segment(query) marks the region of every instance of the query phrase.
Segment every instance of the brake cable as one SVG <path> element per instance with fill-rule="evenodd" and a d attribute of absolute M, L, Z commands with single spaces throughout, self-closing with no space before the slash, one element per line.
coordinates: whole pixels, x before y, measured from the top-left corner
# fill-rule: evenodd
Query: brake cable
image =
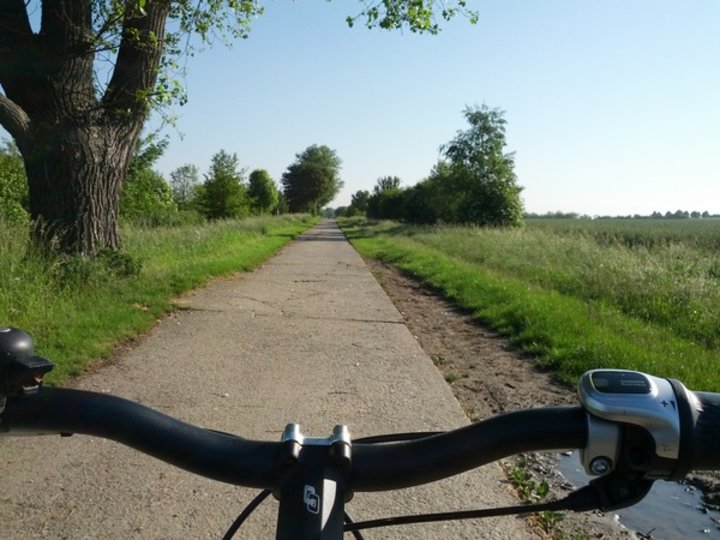
<path fill-rule="evenodd" d="M 569 510 L 579 512 L 597 509 L 608 511 L 633 505 L 643 499 L 653 485 L 654 480 L 645 479 L 641 477 L 631 478 L 616 471 L 597 478 L 563 498 L 543 503 L 471 510 L 398 516 L 355 522 L 345 513 L 344 531 L 352 533 L 356 540 L 362 540 L 361 530 L 398 525 L 485 518 L 512 515 L 524 515 L 542 512 Z M 406 441 L 436 435 L 443 432 L 414 432 L 373 436 L 357 439 L 355 443 L 373 444 Z M 250 514 L 269 496 L 271 490 L 264 490 L 253 499 L 238 517 L 222 539 L 230 540 Z"/>
<path fill-rule="evenodd" d="M 532 505 L 523 505 L 486 509 L 425 514 L 410 515 L 381 518 L 353 523 L 347 523 L 344 529 L 346 533 L 366 529 L 398 525 L 458 520 L 473 519 L 511 515 L 518 515 L 548 511 L 554 511 L 568 509 L 562 504 L 565 499 Z"/>
<path fill-rule="evenodd" d="M 570 510 L 580 512 L 598 509 L 608 511 L 633 505 L 642 499 L 649 491 L 654 481 L 641 478 L 630 479 L 618 473 L 614 472 L 594 480 L 563 498 L 545 503 L 463 511 L 448 512 L 391 517 L 363 521 L 346 525 L 344 531 L 349 532 L 365 529 L 407 524 L 474 519 L 512 515 L 523 515 L 542 512 Z"/>
<path fill-rule="evenodd" d="M 262 491 L 245 507 L 232 524 L 223 537 L 222 540 L 228 540 L 232 539 L 241 526 L 257 507 L 271 494 L 271 490 L 267 489 Z"/>

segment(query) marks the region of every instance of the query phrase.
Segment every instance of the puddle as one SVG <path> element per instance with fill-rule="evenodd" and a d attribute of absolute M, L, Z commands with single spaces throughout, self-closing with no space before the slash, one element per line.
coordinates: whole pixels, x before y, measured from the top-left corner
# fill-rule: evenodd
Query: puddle
<path fill-rule="evenodd" d="M 651 533 L 651 539 L 698 539 L 720 538 L 720 512 L 704 510 L 701 499 L 701 492 L 676 482 L 656 481 L 648 495 L 639 503 L 631 507 L 614 511 L 624 526 L 631 530 L 646 534 Z M 590 478 L 585 473 L 580 463 L 578 451 L 569 456 L 561 456 L 558 462 L 558 468 L 568 481 L 575 486 L 585 485 Z"/>

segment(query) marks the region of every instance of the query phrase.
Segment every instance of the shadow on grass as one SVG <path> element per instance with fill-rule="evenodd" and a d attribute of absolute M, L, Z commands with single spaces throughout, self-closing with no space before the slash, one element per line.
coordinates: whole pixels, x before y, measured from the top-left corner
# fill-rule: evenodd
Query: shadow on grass
<path fill-rule="evenodd" d="M 371 220 L 363 220 L 362 222 L 356 223 L 350 222 L 342 225 L 343 231 L 348 240 L 374 238 L 381 236 L 404 236 L 409 237 L 432 230 L 432 226 L 428 226 L 409 224 L 398 222 L 392 222 L 392 225 L 386 225 L 390 222 L 386 222 Z"/>

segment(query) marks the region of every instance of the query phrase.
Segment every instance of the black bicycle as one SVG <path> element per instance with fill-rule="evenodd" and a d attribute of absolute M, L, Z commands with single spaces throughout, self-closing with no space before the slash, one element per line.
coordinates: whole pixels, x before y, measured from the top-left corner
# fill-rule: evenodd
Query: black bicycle
<path fill-rule="evenodd" d="M 597 509 L 607 511 L 631 506 L 644 498 L 655 480 L 680 480 L 690 471 L 720 469 L 720 394 L 689 391 L 682 383 L 633 371 L 606 369 L 589 371 L 581 377 L 578 388 L 580 406 L 543 408 L 506 413 L 450 432 L 397 434 L 351 440 L 347 427 L 338 425 L 326 439 L 305 437 L 296 423 L 287 426 L 280 442 L 261 442 L 193 426 L 131 401 L 112 396 L 77 390 L 42 387 L 43 376 L 54 367 L 51 362 L 34 354 L 30 335 L 14 328 L 0 327 L 0 431 L 42 434 L 85 434 L 111 439 L 202 476 L 237 485 L 263 489 L 234 522 L 223 538 L 231 538 L 249 515 L 270 493 L 279 500 L 277 540 L 340 539 L 346 531 L 361 539 L 363 529 L 414 523 L 562 510 L 585 511 Z M 547 503 L 457 512 L 393 517 L 353 523 L 344 508 L 355 492 L 393 490 L 436 481 L 520 452 L 579 448 L 585 472 L 598 478 L 564 498 Z"/>

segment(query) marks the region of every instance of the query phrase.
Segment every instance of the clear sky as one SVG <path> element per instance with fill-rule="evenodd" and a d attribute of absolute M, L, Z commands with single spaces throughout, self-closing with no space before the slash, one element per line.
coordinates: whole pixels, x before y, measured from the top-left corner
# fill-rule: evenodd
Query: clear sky
<path fill-rule="evenodd" d="M 483 104 L 506 111 L 508 150 L 516 152 L 516 170 L 527 212 L 559 211 L 617 215 L 683 209 L 720 213 L 720 4 L 718 0 L 496 0 L 471 2 L 481 15 L 476 26 L 461 18 L 445 23 L 440 36 L 346 28 L 345 16 L 358 13 L 361 4 L 344 0 L 266 1 L 266 11 L 254 24 L 250 37 L 228 49 L 219 44 L 188 61 L 189 104 L 178 109 L 177 131 L 168 131 L 172 142 L 157 167 L 165 175 L 187 162 L 206 172 L 212 155 L 221 149 L 236 153 L 243 167 L 267 169 L 277 181 L 296 155 L 311 144 L 325 144 L 336 150 L 343 161 L 342 177 L 346 185 L 331 206 L 348 205 L 352 192 L 371 188 L 379 176 L 396 175 L 408 186 L 424 178 L 439 158 L 438 148 L 465 127 L 462 111 L 466 105 Z"/>

